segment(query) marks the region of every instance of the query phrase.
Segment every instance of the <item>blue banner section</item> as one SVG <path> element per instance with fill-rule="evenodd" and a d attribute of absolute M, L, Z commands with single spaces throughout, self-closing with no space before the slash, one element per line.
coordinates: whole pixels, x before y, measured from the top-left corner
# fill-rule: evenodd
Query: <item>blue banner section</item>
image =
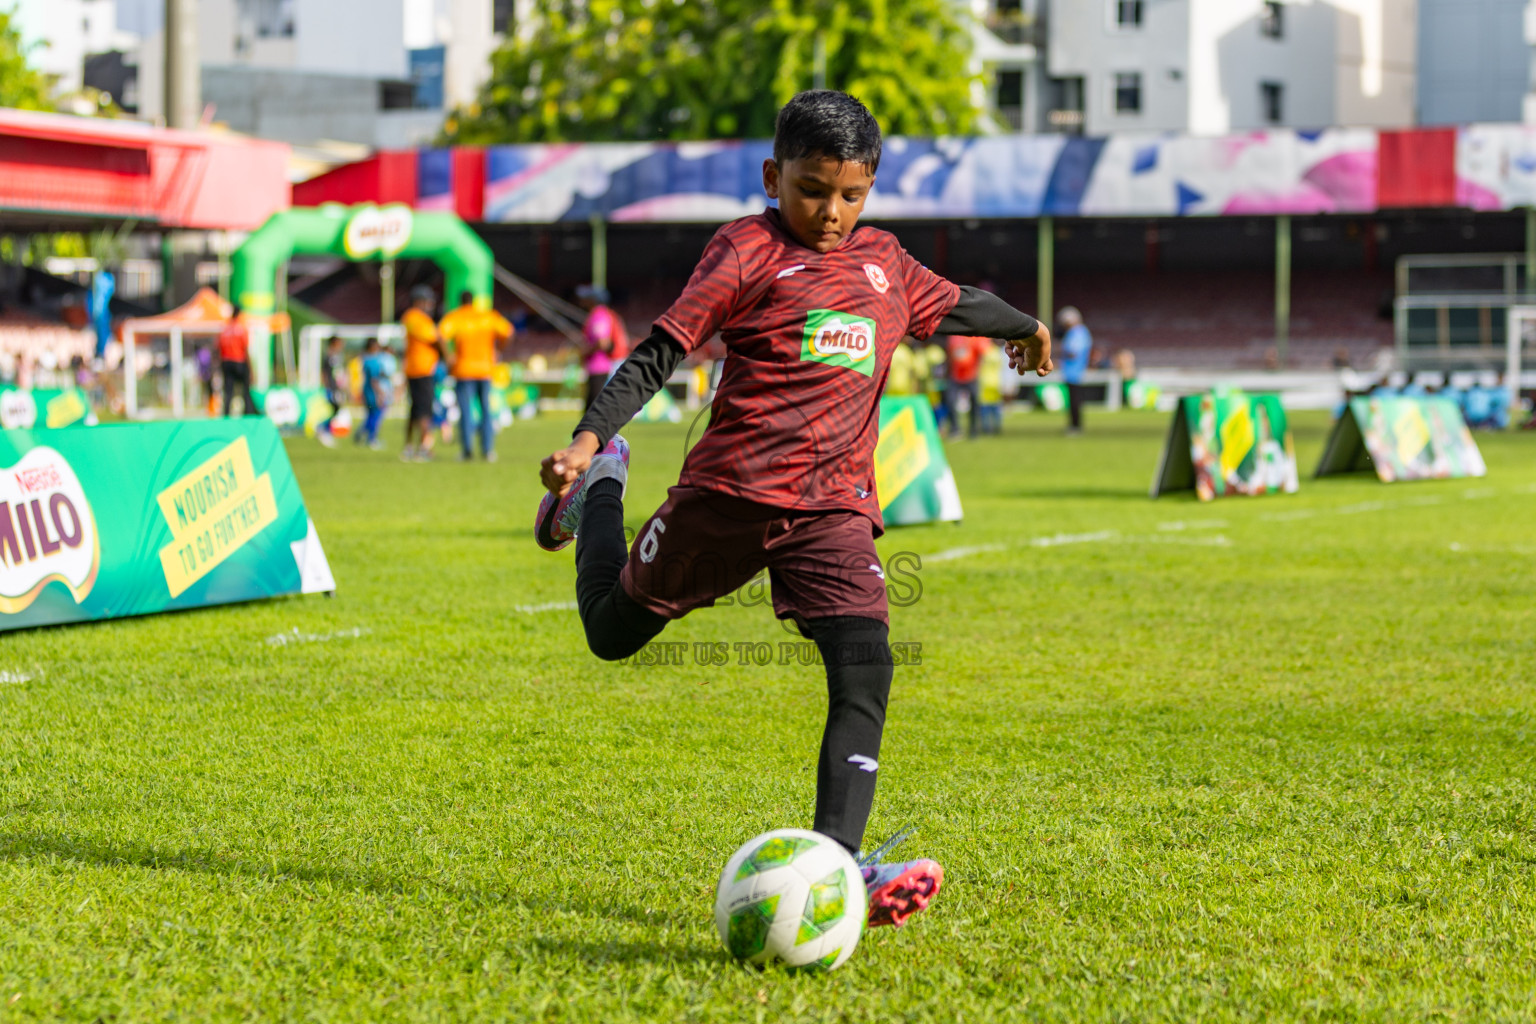
<path fill-rule="evenodd" d="M 453 190 L 453 151 L 449 149 L 423 149 L 417 153 L 417 188 L 418 196 L 417 207 L 426 210 L 453 210 L 454 197 Z"/>

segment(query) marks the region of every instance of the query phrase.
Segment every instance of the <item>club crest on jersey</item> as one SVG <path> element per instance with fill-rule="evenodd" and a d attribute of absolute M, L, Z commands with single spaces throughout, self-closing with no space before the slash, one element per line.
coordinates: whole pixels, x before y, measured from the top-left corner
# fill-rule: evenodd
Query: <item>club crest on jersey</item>
<path fill-rule="evenodd" d="M 803 361 L 814 361 L 836 366 L 848 367 L 867 376 L 873 376 L 876 363 L 876 321 L 835 310 L 819 309 L 808 311 L 803 337 L 801 357 Z"/>
<path fill-rule="evenodd" d="M 878 264 L 866 263 L 863 268 L 872 286 L 882 295 L 888 292 L 890 284 L 883 270 Z"/>

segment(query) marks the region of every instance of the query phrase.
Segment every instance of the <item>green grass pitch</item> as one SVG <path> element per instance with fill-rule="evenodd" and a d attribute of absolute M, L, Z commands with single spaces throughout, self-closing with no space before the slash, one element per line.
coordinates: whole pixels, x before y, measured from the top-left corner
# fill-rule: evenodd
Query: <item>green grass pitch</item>
<path fill-rule="evenodd" d="M 966 522 L 889 531 L 880 549 L 921 555 L 920 596 L 893 612 L 893 640 L 921 645 L 921 663 L 897 669 L 871 840 L 911 822 L 921 833 L 905 850 L 941 859 L 949 880 L 936 905 L 905 929 L 870 932 L 847 967 L 822 978 L 738 968 L 722 953 L 710 915 L 715 876 L 736 845 L 766 828 L 809 825 L 824 685 L 817 666 L 694 664 L 691 644 L 791 642 L 765 606 L 716 607 L 674 625 L 662 638 L 691 645 L 682 666 L 609 666 L 586 653 L 573 609 L 572 551 L 544 554 L 531 541 L 537 461 L 569 433 L 570 417 L 519 423 L 499 436 L 500 464 L 401 465 L 396 420 L 386 454 L 292 442 L 289 450 L 341 587 L 339 594 L 0 636 L 0 1021 L 314 1020 L 819 1021 L 1526 1021 L 1536 1009 L 1536 435 L 1481 436 L 1487 479 L 1385 486 L 1365 477 L 1310 481 L 1327 425 L 1319 413 L 1294 417 L 1304 487 L 1297 496 L 1197 504 L 1192 495 L 1146 499 L 1168 416 L 1090 414 L 1086 437 L 1062 437 L 1060 416 L 1015 414 L 1004 436 L 950 446 Z M 628 523 L 637 527 L 676 479 L 686 428 L 636 425 Z"/>

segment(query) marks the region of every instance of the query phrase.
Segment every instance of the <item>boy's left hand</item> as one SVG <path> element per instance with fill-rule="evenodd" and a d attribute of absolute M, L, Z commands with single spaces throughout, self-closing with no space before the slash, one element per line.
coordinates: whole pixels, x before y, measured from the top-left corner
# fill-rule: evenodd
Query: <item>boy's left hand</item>
<path fill-rule="evenodd" d="M 1051 357 L 1051 338 L 1049 330 L 1044 323 L 1040 323 L 1036 334 L 1027 339 L 1006 341 L 1004 346 L 1011 368 L 1020 373 L 1034 372 L 1041 377 L 1048 375 L 1054 367 Z"/>

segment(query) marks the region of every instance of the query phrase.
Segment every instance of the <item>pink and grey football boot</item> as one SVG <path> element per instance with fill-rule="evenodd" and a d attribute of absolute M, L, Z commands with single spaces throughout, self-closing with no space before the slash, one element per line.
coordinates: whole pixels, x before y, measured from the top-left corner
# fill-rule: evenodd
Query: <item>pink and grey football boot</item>
<path fill-rule="evenodd" d="M 942 866 L 933 860 L 924 858 L 904 862 L 882 863 L 883 856 L 910 835 L 913 830 L 908 828 L 898 833 L 870 854 L 858 858 L 868 894 L 868 927 L 889 925 L 900 927 L 915 913 L 926 908 L 942 886 L 944 874 Z"/>
<path fill-rule="evenodd" d="M 592 458 L 589 468 L 572 485 L 562 498 L 546 491 L 538 509 L 535 527 L 536 542 L 543 548 L 552 551 L 561 549 L 575 540 L 584 507 L 588 487 L 601 479 L 616 479 L 627 490 L 627 472 L 630 456 L 629 444 L 621 435 L 615 434 L 604 448 Z"/>

